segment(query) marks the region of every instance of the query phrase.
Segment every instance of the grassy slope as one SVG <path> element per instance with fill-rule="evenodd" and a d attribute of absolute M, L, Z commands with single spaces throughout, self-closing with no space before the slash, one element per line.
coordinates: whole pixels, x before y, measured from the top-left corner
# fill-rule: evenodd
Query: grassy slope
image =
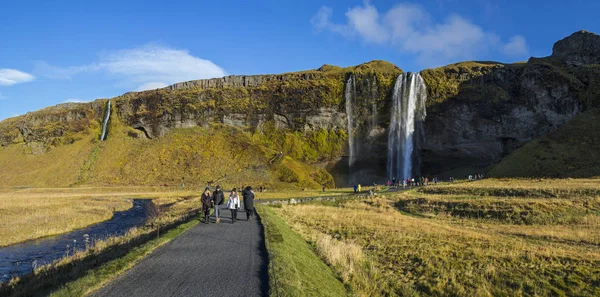
<path fill-rule="evenodd" d="M 545 177 L 587 177 L 600 176 L 600 109 L 596 108 L 583 113 L 556 130 L 528 143 L 505 158 L 489 172 L 489 176 L 504 177 L 530 177 L 534 176 Z"/>
<path fill-rule="evenodd" d="M 0 149 L 0 180 L 2 180 L 2 186 L 26 186 L 47 187 L 64 186 L 69 185 L 77 181 L 77 176 L 81 165 L 88 157 L 94 146 L 92 139 L 88 138 L 78 141 L 70 145 L 60 146 L 44 154 L 38 155 L 31 154 L 29 148 L 21 144 L 16 144 Z"/>
<path fill-rule="evenodd" d="M 258 209 L 265 226 L 265 236 L 270 239 L 267 243 L 274 262 L 279 296 L 346 296 L 346 290 L 343 284 L 338 280 L 333 272 L 313 251 L 310 245 L 303 240 L 301 236 L 291 230 L 289 226 L 278 216 L 269 207 L 259 206 Z M 271 277 L 270 282 L 271 292 L 271 296 L 276 296 L 275 287 L 275 279 Z"/>
<path fill-rule="evenodd" d="M 140 185 L 179 185 L 184 177 L 186 185 L 197 188 L 205 186 L 208 181 L 214 181 L 228 187 L 262 184 L 271 188 L 283 186 L 285 181 L 299 187 L 318 188 L 324 183 L 331 187 L 333 180 L 327 172 L 317 167 L 307 164 L 305 157 L 338 154 L 343 139 L 328 131 L 316 131 L 309 137 L 292 133 L 279 133 L 275 135 L 254 134 L 231 127 L 216 125 L 206 128 L 199 127 L 173 130 L 163 137 L 152 140 L 146 139 L 141 132 L 126 126 L 115 116 L 111 122 L 109 137 L 106 142 L 98 142 L 96 129 L 78 134 L 80 139 L 71 144 L 52 146 L 45 154 L 33 155 L 24 143 L 15 143 L 0 149 L 0 177 L 3 182 L 0 187 L 31 186 L 38 187 L 53 187 L 91 184 L 105 186 Z M 281 143 L 290 142 L 285 153 L 292 156 L 270 162 L 276 154 L 275 140 Z M 336 138 L 335 147 L 331 147 L 331 136 Z M 291 157 L 305 159 L 299 161 Z"/>

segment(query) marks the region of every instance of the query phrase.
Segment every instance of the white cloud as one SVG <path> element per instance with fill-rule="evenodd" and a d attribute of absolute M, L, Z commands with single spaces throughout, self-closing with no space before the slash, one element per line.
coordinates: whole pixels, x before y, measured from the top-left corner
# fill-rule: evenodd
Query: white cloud
<path fill-rule="evenodd" d="M 330 20 L 332 13 L 332 9 L 328 7 L 324 6 L 319 9 L 319 10 L 315 16 L 311 20 L 313 27 L 318 31 L 326 30 L 340 34 L 346 36 L 348 36 L 352 34 L 350 27 L 346 25 L 333 24 Z"/>
<path fill-rule="evenodd" d="M 415 4 L 401 3 L 384 12 L 380 13 L 375 6 L 366 1 L 361 5 L 351 8 L 346 13 L 346 23 L 338 24 L 331 21 L 333 13 L 331 8 L 323 6 L 310 22 L 318 31 L 325 30 L 341 34 L 346 37 L 358 35 L 365 43 L 385 45 L 396 48 L 404 52 L 416 55 L 419 63 L 428 66 L 464 59 L 475 59 L 487 52 L 497 50 L 508 55 L 527 55 L 527 47 L 524 37 L 518 35 L 513 37 L 508 43 L 503 44 L 498 36 L 492 32 L 487 32 L 467 19 L 457 14 L 452 14 L 441 20 L 434 20 L 430 14 L 420 6 Z"/>
<path fill-rule="evenodd" d="M 525 38 L 522 36 L 518 35 L 513 37 L 512 37 L 510 41 L 506 44 L 503 47 L 503 51 L 505 54 L 514 56 L 525 55 L 528 53 L 528 49 Z"/>
<path fill-rule="evenodd" d="M 20 83 L 23 83 L 31 81 L 35 79 L 36 78 L 32 75 L 15 69 L 0 69 L 0 86 L 8 86 Z"/>
<path fill-rule="evenodd" d="M 36 62 L 36 71 L 46 77 L 58 79 L 69 79 L 80 73 L 101 71 L 111 78 L 118 79 L 126 85 L 141 90 L 163 87 L 177 82 L 226 76 L 226 72 L 213 62 L 190 55 L 188 51 L 175 49 L 159 45 L 147 45 L 137 48 L 99 53 L 99 61 L 88 65 L 64 67 L 56 67 L 44 62 Z"/>
<path fill-rule="evenodd" d="M 349 10 L 346 14 L 350 27 L 354 29 L 365 41 L 375 43 L 382 43 L 387 41 L 389 37 L 389 32 L 379 23 L 379 13 L 375 7 L 365 3 L 365 7 L 358 6 Z"/>

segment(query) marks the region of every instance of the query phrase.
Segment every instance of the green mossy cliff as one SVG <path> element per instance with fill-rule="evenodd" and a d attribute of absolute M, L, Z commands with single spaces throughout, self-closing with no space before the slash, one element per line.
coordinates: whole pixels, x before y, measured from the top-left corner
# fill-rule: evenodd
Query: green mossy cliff
<path fill-rule="evenodd" d="M 234 185 L 249 183 L 277 186 L 288 182 L 301 187 L 335 186 L 333 178 L 324 168 L 338 163 L 342 164 L 347 148 L 346 118 L 344 100 L 345 83 L 352 76 L 356 82 L 356 105 L 368 108 L 368 112 L 357 113 L 357 136 L 367 139 L 372 125 L 372 106 L 379 104 L 378 109 L 384 113 L 394 80 L 403 71 L 388 62 L 374 61 L 345 69 L 327 64 L 316 70 L 274 75 L 236 76 L 179 83 L 163 89 L 129 93 L 111 99 L 112 109 L 108 140 L 100 143 L 99 136 L 107 100 L 98 100 L 91 103 L 60 105 L 0 122 L 0 166 L 6 169 L 0 177 L 5 177 L 6 185 L 28 185 L 61 186 L 79 184 L 178 184 L 182 179 L 198 184 L 217 182 Z M 22 162 L 22 158 L 32 158 L 38 161 L 53 155 L 62 150 L 73 163 L 62 181 L 44 171 L 37 175 L 38 170 Z M 74 161 L 66 152 L 74 147 L 80 147 L 82 151 Z M 372 145 L 375 141 L 365 141 L 366 145 Z"/>

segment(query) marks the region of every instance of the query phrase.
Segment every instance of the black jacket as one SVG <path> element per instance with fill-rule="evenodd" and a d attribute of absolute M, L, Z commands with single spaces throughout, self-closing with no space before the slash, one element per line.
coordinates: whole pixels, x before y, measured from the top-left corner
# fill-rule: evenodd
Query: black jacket
<path fill-rule="evenodd" d="M 211 208 L 211 199 L 210 195 L 206 195 L 204 192 L 201 197 L 202 206 L 202 210 L 207 210 Z"/>
<path fill-rule="evenodd" d="M 244 208 L 247 210 L 251 210 L 254 209 L 254 192 L 250 190 L 245 190 L 242 195 L 243 197 Z"/>
<path fill-rule="evenodd" d="M 222 205 L 224 202 L 224 194 L 222 190 L 216 190 L 213 192 L 213 196 L 212 199 L 214 203 L 214 205 Z"/>

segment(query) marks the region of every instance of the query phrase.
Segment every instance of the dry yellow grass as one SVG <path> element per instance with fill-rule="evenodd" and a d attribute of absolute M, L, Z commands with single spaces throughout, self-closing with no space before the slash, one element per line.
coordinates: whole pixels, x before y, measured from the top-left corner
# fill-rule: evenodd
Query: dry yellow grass
<path fill-rule="evenodd" d="M 184 191 L 171 191 L 160 188 L 140 187 L 123 187 L 119 188 L 37 188 L 14 190 L 0 190 L 0 247 L 28 240 L 64 233 L 106 220 L 110 219 L 115 211 L 126 210 L 132 206 L 131 198 L 150 198 L 160 205 L 180 201 L 186 202 L 174 204 L 178 210 L 169 214 L 184 212 L 199 205 L 198 201 L 188 199 L 198 196 L 196 192 Z M 186 200 L 180 197 L 189 197 Z"/>
<path fill-rule="evenodd" d="M 290 189 L 274 190 L 276 191 L 269 190 L 265 192 L 258 192 L 258 189 L 254 186 L 255 196 L 258 199 L 285 199 L 298 198 L 330 196 L 338 196 L 352 194 L 354 189 L 348 188 L 327 189 L 323 193 L 322 190 L 314 190 L 310 189 L 304 190 L 294 189 Z"/>
<path fill-rule="evenodd" d="M 344 281 L 360 296 L 578 296 L 600 295 L 600 253 L 599 246 L 600 215 L 591 201 L 596 201 L 597 197 L 579 196 L 568 199 L 575 202 L 552 206 L 553 199 L 513 197 L 474 197 L 472 193 L 468 195 L 449 195 L 445 200 L 470 205 L 480 203 L 492 205 L 498 200 L 517 203 L 516 210 L 520 209 L 519 204 L 532 205 L 532 213 L 549 212 L 536 224 L 515 223 L 509 220 L 477 218 L 472 216 L 461 217 L 449 212 L 402 212 L 398 210 L 403 200 L 421 198 L 436 201 L 444 201 L 444 194 L 429 195 L 418 191 L 391 195 L 387 198 L 350 201 L 336 205 L 308 205 L 284 206 L 275 210 L 307 240 L 313 243 L 321 256 L 336 269 Z M 565 181 L 542 181 L 536 188 L 579 191 L 577 184 L 593 189 L 595 180 Z M 451 185 L 474 188 L 511 188 L 511 184 L 524 188 L 534 188 L 534 181 L 495 181 Z M 588 207 L 587 220 L 562 221 L 551 214 L 560 212 L 562 208 L 578 208 L 581 204 Z M 347 256 L 340 252 L 350 246 L 359 246 L 363 252 Z M 534 201 L 548 205 L 533 205 Z"/>

